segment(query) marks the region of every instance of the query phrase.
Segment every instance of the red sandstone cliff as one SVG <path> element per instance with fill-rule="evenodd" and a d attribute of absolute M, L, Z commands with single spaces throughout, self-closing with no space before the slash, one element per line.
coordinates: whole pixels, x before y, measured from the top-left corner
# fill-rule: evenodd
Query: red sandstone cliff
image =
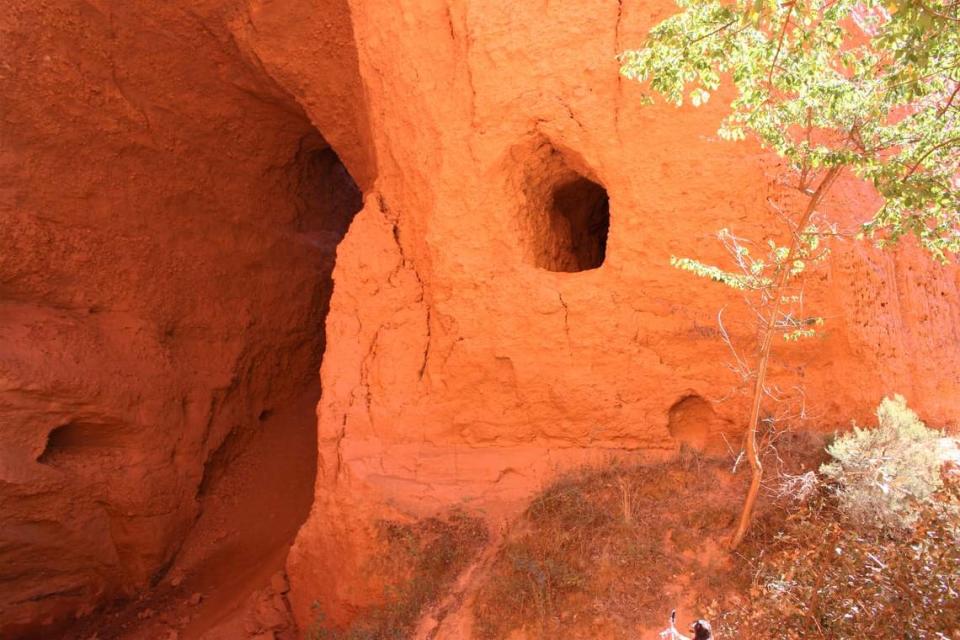
<path fill-rule="evenodd" d="M 247 8 L 220 2 L 24 2 L 5 2 L 0 9 L 0 361 L 0 636 L 71 617 L 117 595 L 132 595 L 163 574 L 194 521 L 207 463 L 224 443 L 258 427 L 260 418 L 288 403 L 316 373 L 323 347 L 323 327 L 335 245 L 360 202 L 359 193 L 325 140 L 359 165 L 359 82 L 344 65 L 311 90 L 331 96 L 327 113 L 314 107 L 309 117 L 261 66 L 240 36 L 248 29 Z M 316 57 L 352 41 L 348 21 L 328 12 Z M 319 134 L 310 117 L 337 122 Z M 370 179 L 360 167 L 353 176 Z"/>
<path fill-rule="evenodd" d="M 344 620 L 376 593 L 361 569 L 376 518 L 422 516 L 457 505 L 498 522 L 557 469 L 620 451 L 658 458 L 676 451 L 679 438 L 708 445 L 743 422 L 742 401 L 717 402 L 733 385 L 715 329 L 716 311 L 726 304 L 735 339 L 748 341 L 751 329 L 724 290 L 669 268 L 670 254 L 720 257 L 711 233 L 724 225 L 753 238 L 778 230 L 767 200 L 780 194 L 776 160 L 749 145 L 715 141 L 722 100 L 699 110 L 639 106 L 639 87 L 618 79 L 615 56 L 669 9 L 668 3 L 611 2 L 206 0 L 191 3 L 74 1 L 49 5 L 13 0 L 2 10 L 3 189 L 0 263 L 0 633 L 68 614 L 112 595 L 142 588 L 170 562 L 192 521 L 205 462 L 233 430 L 254 428 L 260 412 L 286 400 L 318 358 L 332 244 L 352 208 L 350 189 L 325 146 L 331 145 L 363 191 L 363 205 L 337 249 L 321 376 L 318 470 L 313 508 L 288 560 L 295 615 L 307 624 L 315 600 L 333 620 Z M 885 254 L 862 243 L 840 241 L 831 265 L 807 287 L 808 299 L 828 320 L 821 342 L 779 348 L 774 374 L 785 386 L 801 383 L 820 429 L 865 417 L 883 395 L 899 391 L 933 424 L 954 421 L 960 407 L 960 282 L 956 269 L 935 266 L 911 247 Z M 829 204 L 834 217 L 849 227 L 869 213 L 870 194 L 848 182 Z M 608 237 L 598 241 L 607 208 Z"/>

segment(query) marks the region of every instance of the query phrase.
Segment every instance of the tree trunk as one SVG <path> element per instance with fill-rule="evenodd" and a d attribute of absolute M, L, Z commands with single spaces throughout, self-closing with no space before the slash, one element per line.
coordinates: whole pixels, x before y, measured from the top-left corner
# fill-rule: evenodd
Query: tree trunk
<path fill-rule="evenodd" d="M 828 171 L 808 203 L 791 238 L 789 248 L 773 290 L 773 304 L 771 313 L 767 316 L 758 351 L 759 357 L 750 418 L 748 425 L 746 444 L 746 455 L 752 470 L 751 483 L 740 516 L 737 528 L 730 546 L 731 550 L 735 550 L 741 543 L 749 527 L 762 480 L 763 468 L 757 445 L 757 435 L 760 410 L 765 387 L 765 381 L 772 343 L 775 332 L 775 325 L 780 309 L 783 290 L 789 278 L 792 264 L 802 235 L 811 217 L 841 170 L 841 167 L 832 167 Z"/>

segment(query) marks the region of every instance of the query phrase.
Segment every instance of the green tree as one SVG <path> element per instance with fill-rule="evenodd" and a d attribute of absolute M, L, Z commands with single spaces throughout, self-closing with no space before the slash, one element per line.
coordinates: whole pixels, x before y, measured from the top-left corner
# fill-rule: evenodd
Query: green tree
<path fill-rule="evenodd" d="M 795 298 L 788 290 L 808 265 L 804 255 L 816 250 L 824 229 L 815 222 L 824 199 L 842 173 L 870 183 L 882 199 L 879 209 L 864 212 L 863 234 L 883 247 L 910 233 L 936 259 L 945 262 L 960 251 L 960 3 L 956 0 L 714 0 L 676 0 L 681 11 L 652 28 L 642 48 L 621 54 L 622 75 L 646 83 L 650 91 L 679 106 L 687 100 L 696 107 L 706 103 L 726 78 L 736 88 L 730 108 L 717 133 L 726 140 L 753 138 L 788 161 L 792 183 L 806 202 L 795 211 L 786 212 L 789 236 L 782 245 L 772 242 L 769 255 L 755 264 L 740 242 L 732 251 L 738 267 L 730 271 L 688 258 L 673 258 L 674 265 L 759 296 L 762 301 L 756 363 L 751 369 L 753 396 L 745 449 L 754 475 L 731 546 L 739 545 L 749 525 L 763 471 L 757 445 L 757 431 L 771 349 L 776 335 L 798 338 L 809 334 L 809 319 L 793 313 Z"/>

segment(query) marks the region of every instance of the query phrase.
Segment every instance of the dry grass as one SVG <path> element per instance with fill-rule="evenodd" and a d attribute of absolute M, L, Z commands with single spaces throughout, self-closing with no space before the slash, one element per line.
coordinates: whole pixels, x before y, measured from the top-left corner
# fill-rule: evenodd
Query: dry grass
<path fill-rule="evenodd" d="M 475 634 L 482 639 L 506 638 L 514 629 L 523 628 L 528 637 L 557 638 L 636 638 L 638 630 L 659 626 L 682 595 L 672 592 L 671 585 L 685 584 L 699 595 L 701 611 L 720 606 L 731 585 L 747 585 L 749 576 L 736 574 L 736 567 L 717 566 L 716 541 L 728 532 L 742 497 L 742 479 L 731 479 L 727 469 L 695 458 L 684 465 L 633 466 L 611 465 L 564 476 L 535 498 L 508 536 L 474 602 Z"/>
<path fill-rule="evenodd" d="M 442 596 L 445 590 L 478 554 L 487 542 L 488 532 L 482 520 L 454 511 L 445 518 L 428 518 L 412 524 L 384 521 L 379 523 L 379 541 L 382 550 L 371 562 L 367 570 L 391 580 L 384 589 L 382 604 L 360 613 L 348 629 L 328 629 L 319 618 L 307 634 L 308 640 L 401 640 L 409 637 L 421 612 Z"/>

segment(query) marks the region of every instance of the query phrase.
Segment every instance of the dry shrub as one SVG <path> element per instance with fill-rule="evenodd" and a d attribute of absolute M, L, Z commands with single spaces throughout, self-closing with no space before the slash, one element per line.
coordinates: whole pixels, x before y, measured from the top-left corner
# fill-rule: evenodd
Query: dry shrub
<path fill-rule="evenodd" d="M 367 570 L 388 579 L 381 605 L 367 609 L 359 614 L 348 629 L 327 628 L 319 616 L 307 634 L 308 640 L 401 640 L 409 637 L 422 611 L 437 600 L 444 591 L 480 552 L 488 539 L 488 532 L 483 520 L 455 511 L 443 519 L 434 517 L 411 523 L 381 521 L 378 525 L 378 535 L 382 550 L 370 563 Z"/>
<path fill-rule="evenodd" d="M 942 433 L 927 428 L 907 406 L 901 396 L 885 399 L 877 410 L 878 427 L 869 431 L 858 428 L 837 438 L 827 449 L 834 461 L 821 466 L 821 481 L 791 479 L 788 484 L 811 497 L 798 503 L 789 501 L 777 525 L 757 528 L 748 551 L 757 575 L 746 607 L 730 613 L 742 636 L 781 639 L 819 638 L 840 639 L 851 638 L 937 640 L 960 640 L 960 490 L 956 481 L 945 482 L 941 469 L 943 462 Z"/>
<path fill-rule="evenodd" d="M 841 510 L 855 525 L 862 528 L 878 526 L 891 529 L 913 526 L 919 516 L 921 505 L 942 487 L 941 468 L 943 462 L 940 445 L 943 434 L 925 426 L 914 412 L 907 407 L 902 396 L 883 399 L 877 410 L 878 426 L 872 429 L 854 427 L 853 431 L 839 436 L 826 450 L 835 460 L 821 467 L 821 475 L 834 483 Z"/>
<path fill-rule="evenodd" d="M 852 638 L 938 640 L 960 638 L 960 523 L 956 517 L 960 494 L 956 487 L 946 488 L 916 510 L 915 527 L 892 534 L 888 529 L 853 527 L 843 516 L 835 497 L 823 490 L 788 516 L 782 530 L 771 538 L 751 541 L 756 577 L 747 606 L 731 613 L 732 623 L 740 629 L 740 636 L 786 640 L 813 638 L 848 639 Z"/>

